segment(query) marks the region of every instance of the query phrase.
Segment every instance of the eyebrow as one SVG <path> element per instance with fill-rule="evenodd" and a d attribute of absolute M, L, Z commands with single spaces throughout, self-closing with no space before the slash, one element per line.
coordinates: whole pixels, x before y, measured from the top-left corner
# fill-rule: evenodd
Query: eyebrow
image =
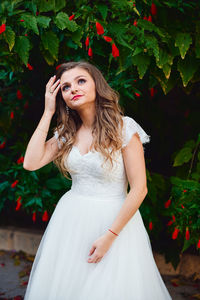
<path fill-rule="evenodd" d="M 80 75 L 74 78 L 75 79 L 76 79 L 80 77 L 87 77 L 83 75 Z M 68 82 L 64 82 L 61 86 L 61 87 L 65 85 L 66 84 L 70 83 Z"/>

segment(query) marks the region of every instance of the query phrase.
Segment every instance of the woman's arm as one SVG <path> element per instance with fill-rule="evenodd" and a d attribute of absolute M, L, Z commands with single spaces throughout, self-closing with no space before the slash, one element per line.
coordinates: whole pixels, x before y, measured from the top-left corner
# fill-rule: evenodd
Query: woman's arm
<path fill-rule="evenodd" d="M 47 135 L 49 130 L 51 119 L 55 112 L 56 108 L 56 96 L 58 91 L 60 87 L 59 80 L 54 83 L 55 79 L 55 76 L 51 77 L 46 85 L 45 98 L 45 109 L 41 119 L 39 123 L 28 144 L 24 158 L 23 167 L 28 170 L 33 171 L 38 169 L 53 160 L 58 150 L 58 146 L 55 137 L 53 137 L 45 143 Z"/>
<path fill-rule="evenodd" d="M 137 133 L 132 136 L 130 141 L 126 147 L 122 148 L 122 153 L 125 167 L 127 176 L 130 186 L 130 190 L 115 220 L 110 228 L 114 233 L 120 234 L 120 232 L 123 228 L 133 216 L 137 210 L 140 206 L 148 192 L 147 188 L 146 177 L 146 171 L 144 153 L 143 146 L 141 142 Z M 108 230 L 107 234 L 112 240 L 118 237 Z"/>

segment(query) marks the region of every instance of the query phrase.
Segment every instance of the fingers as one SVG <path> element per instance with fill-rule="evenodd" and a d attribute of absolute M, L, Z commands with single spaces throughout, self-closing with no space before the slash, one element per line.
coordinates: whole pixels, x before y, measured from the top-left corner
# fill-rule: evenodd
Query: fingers
<path fill-rule="evenodd" d="M 51 77 L 46 85 L 46 87 L 50 87 L 50 86 L 53 82 L 55 80 L 56 76 L 54 75 L 55 76 Z"/>
<path fill-rule="evenodd" d="M 89 258 L 88 261 L 90 263 L 97 263 L 101 261 L 102 257 L 92 257 L 94 258 Z"/>

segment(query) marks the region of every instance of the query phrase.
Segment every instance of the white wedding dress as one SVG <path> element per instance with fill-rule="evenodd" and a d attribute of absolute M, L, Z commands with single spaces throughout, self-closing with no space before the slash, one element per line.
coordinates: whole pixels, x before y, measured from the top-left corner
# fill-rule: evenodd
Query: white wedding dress
<path fill-rule="evenodd" d="M 88 263 L 89 253 L 94 241 L 104 234 L 111 226 L 118 214 L 127 194 L 127 178 L 124 166 L 121 150 L 117 153 L 117 158 L 112 171 L 108 171 L 106 166 L 102 167 L 103 157 L 99 152 L 91 151 L 82 155 L 77 147 L 73 146 L 67 160 L 68 165 L 72 179 L 72 186 L 60 199 L 53 213 L 39 245 L 32 267 L 24 300 L 167 300 L 172 299 L 164 283 L 154 260 L 149 237 L 144 225 L 139 209 L 124 227 L 99 263 Z M 127 116 L 123 116 L 123 147 L 127 145 L 133 134 L 137 131 L 143 144 L 149 142 L 150 138 L 135 120 Z M 59 147 L 61 147 L 57 132 L 55 132 Z"/>

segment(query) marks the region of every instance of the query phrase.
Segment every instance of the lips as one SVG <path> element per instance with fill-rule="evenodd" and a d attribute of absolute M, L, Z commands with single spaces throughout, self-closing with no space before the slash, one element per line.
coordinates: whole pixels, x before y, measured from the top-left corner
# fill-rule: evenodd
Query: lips
<path fill-rule="evenodd" d="M 73 97 L 72 100 L 75 100 L 77 98 L 82 97 L 82 95 L 77 95 Z"/>

